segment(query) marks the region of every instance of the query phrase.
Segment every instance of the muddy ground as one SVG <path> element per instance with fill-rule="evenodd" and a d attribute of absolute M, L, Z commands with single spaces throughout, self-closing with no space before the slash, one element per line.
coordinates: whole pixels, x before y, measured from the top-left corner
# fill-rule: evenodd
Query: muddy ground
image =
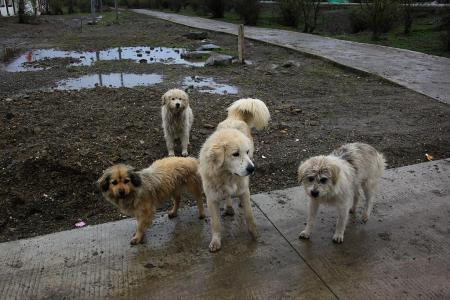
<path fill-rule="evenodd" d="M 239 90 L 238 95 L 218 95 L 189 91 L 195 116 L 190 148 L 191 154 L 197 156 L 202 143 L 212 131 L 212 127 L 225 118 L 225 108 L 240 97 L 257 97 L 266 102 L 273 116 L 268 129 L 255 133 L 255 160 L 257 171 L 251 182 L 251 193 L 257 193 L 296 185 L 296 169 L 300 161 L 310 156 L 328 152 L 343 143 L 357 141 L 370 143 L 385 154 L 391 168 L 425 161 L 425 153 L 433 154 L 434 159 L 448 157 L 450 152 L 450 107 L 419 94 L 372 77 L 355 73 L 292 51 L 247 40 L 246 49 L 252 65 L 196 68 L 181 65 L 141 64 L 130 61 L 103 61 L 87 67 L 66 67 L 70 60 L 58 59 L 44 63 L 53 67 L 45 71 L 12 73 L 0 70 L 0 175 L 3 180 L 0 191 L 0 241 L 19 239 L 72 228 L 79 219 L 91 225 L 123 218 L 114 208 L 103 200 L 94 183 L 104 169 L 114 163 L 125 162 L 140 168 L 146 167 L 154 160 L 165 156 L 166 151 L 160 123 L 160 97 L 169 88 L 179 86 L 184 76 L 212 76 L 216 81 L 236 86 Z M 18 25 L 13 18 L 0 18 L 0 45 L 15 48 L 18 55 L 29 49 L 56 48 L 67 50 L 97 50 L 120 46 L 154 46 L 197 48 L 202 42 L 184 38 L 183 34 L 196 30 L 143 16 L 124 13 L 119 24 L 114 24 L 107 14 L 100 25 L 79 27 L 79 20 L 72 16 L 44 16 L 34 25 Z M 111 89 L 103 87 L 78 91 L 56 91 L 49 89 L 59 80 L 93 73 L 159 73 L 165 79 L 162 83 L 149 87 Z M 236 37 L 209 32 L 209 40 L 223 48 L 222 53 L 235 55 Z"/>

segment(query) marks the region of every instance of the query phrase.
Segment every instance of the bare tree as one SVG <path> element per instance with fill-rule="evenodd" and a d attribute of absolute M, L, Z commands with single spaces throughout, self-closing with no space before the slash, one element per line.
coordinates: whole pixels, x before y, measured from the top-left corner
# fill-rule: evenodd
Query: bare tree
<path fill-rule="evenodd" d="M 303 32 L 307 33 L 311 33 L 315 30 L 320 6 L 320 0 L 299 0 L 300 7 L 304 18 L 304 27 Z"/>
<path fill-rule="evenodd" d="M 279 3 L 279 11 L 281 15 L 282 20 L 284 24 L 289 26 L 298 27 L 301 15 L 302 14 L 300 4 L 300 0 L 280 0 Z"/>
<path fill-rule="evenodd" d="M 372 40 L 378 40 L 381 34 L 388 31 L 391 28 L 396 16 L 398 4 L 398 0 L 360 0 L 360 7 L 364 14 L 367 20 L 369 27 L 372 32 Z"/>
<path fill-rule="evenodd" d="M 69 14 L 73 14 L 74 12 L 74 0 L 69 0 L 69 4 L 68 11 Z"/>
<path fill-rule="evenodd" d="M 27 19 L 26 21 L 25 8 L 25 0 L 19 0 L 18 5 L 18 11 L 19 19 L 19 23 L 26 23 Z"/>

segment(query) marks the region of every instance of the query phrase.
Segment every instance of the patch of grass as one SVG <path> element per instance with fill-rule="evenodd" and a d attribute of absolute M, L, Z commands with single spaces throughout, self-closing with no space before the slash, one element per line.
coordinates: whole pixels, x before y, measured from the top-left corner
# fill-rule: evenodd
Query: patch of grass
<path fill-rule="evenodd" d="M 438 25 L 433 22 L 428 22 L 425 20 L 416 20 L 416 23 L 413 23 L 412 32 L 408 35 L 403 34 L 403 26 L 398 26 L 391 31 L 383 35 L 380 40 L 376 41 L 371 40 L 371 33 L 366 31 L 355 34 L 336 35 L 336 36 L 325 34 L 321 34 L 331 37 L 357 42 L 374 44 L 393 47 L 411 50 L 439 56 L 450 57 L 450 51 L 444 49 L 442 42 L 443 31 L 439 30 Z"/>
<path fill-rule="evenodd" d="M 329 37 L 357 42 L 375 44 L 411 50 L 439 56 L 450 57 L 450 51 L 444 49 L 442 39 L 443 31 L 439 29 L 439 22 L 440 16 L 427 12 L 419 15 L 415 17 L 411 33 L 408 35 L 403 34 L 403 25 L 399 23 L 393 30 L 382 36 L 380 40 L 376 41 L 371 41 L 371 33 L 367 31 L 354 34 L 336 34 L 326 31 L 325 23 L 329 21 L 323 9 L 318 19 L 317 30 L 316 34 Z M 281 25 L 278 11 L 276 7 L 263 6 L 261 10 L 257 26 L 269 28 L 297 31 L 301 31 L 303 27 L 302 20 L 297 28 Z M 238 24 L 243 23 L 243 20 L 232 10 L 226 12 L 222 21 Z M 197 16 L 199 15 L 189 7 L 182 9 L 179 14 L 190 16 Z M 210 15 L 203 15 L 203 17 L 210 17 Z"/>

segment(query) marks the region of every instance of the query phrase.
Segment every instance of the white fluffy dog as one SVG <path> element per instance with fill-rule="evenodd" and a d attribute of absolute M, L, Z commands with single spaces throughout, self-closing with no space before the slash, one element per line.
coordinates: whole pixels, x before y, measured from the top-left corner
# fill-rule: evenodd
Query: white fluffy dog
<path fill-rule="evenodd" d="M 363 222 L 367 222 L 370 216 L 373 204 L 373 198 L 377 190 L 379 178 L 382 176 L 386 165 L 385 160 L 382 154 L 378 152 L 370 145 L 361 143 L 353 143 L 344 145 L 332 152 L 332 154 L 327 156 L 318 156 L 310 158 L 301 164 L 298 170 L 298 182 L 304 186 L 306 194 L 310 196 L 308 220 L 305 230 L 301 232 L 300 239 L 309 239 L 314 223 L 318 209 L 320 204 L 326 204 L 335 206 L 338 212 L 338 216 L 336 228 L 333 238 L 333 242 L 338 243 L 342 243 L 344 239 L 344 232 L 348 218 L 349 212 L 355 212 L 359 201 L 359 190 L 362 186 L 366 199 L 364 211 L 362 218 Z"/>
<path fill-rule="evenodd" d="M 189 104 L 189 97 L 185 92 L 179 89 L 171 89 L 162 96 L 162 106 L 161 110 L 162 120 L 162 125 L 166 142 L 169 157 L 175 155 L 174 148 L 174 143 L 177 138 L 181 141 L 182 151 L 182 156 L 188 156 L 188 152 L 189 136 L 193 121 L 193 114 Z"/>
<path fill-rule="evenodd" d="M 232 194 L 238 196 L 243 208 L 249 232 L 254 238 L 258 237 L 251 207 L 249 185 L 249 176 L 256 169 L 252 161 L 254 148 L 251 133 L 251 128 L 261 129 L 266 127 L 271 116 L 263 101 L 256 99 L 240 99 L 232 104 L 228 109 L 228 118 L 220 123 L 215 131 L 206 141 L 201 149 L 199 159 L 199 171 L 202 178 L 203 188 L 207 199 L 208 209 L 211 217 L 212 237 L 209 248 L 212 253 L 221 249 L 221 227 L 219 217 L 219 201 L 226 200 L 226 214 L 234 214 L 231 198 Z"/>

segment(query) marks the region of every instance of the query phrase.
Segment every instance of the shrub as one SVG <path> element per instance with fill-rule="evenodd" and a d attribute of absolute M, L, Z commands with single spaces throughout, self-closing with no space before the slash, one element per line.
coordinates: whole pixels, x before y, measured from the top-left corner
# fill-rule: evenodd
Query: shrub
<path fill-rule="evenodd" d="M 233 6 L 237 14 L 243 19 L 245 24 L 250 25 L 256 25 L 257 21 L 258 21 L 260 9 L 260 5 L 258 0 L 235 0 Z"/>
<path fill-rule="evenodd" d="M 49 2 L 49 6 L 50 14 L 58 15 L 63 14 L 63 1 L 61 0 L 48 0 Z"/>
<path fill-rule="evenodd" d="M 280 0 L 279 5 L 279 10 L 281 17 L 282 24 L 289 26 L 298 27 L 300 19 L 301 11 L 300 1 L 298 0 Z"/>
<path fill-rule="evenodd" d="M 357 33 L 368 29 L 369 25 L 364 13 L 361 9 L 352 9 L 350 15 L 350 19 L 351 33 Z"/>
<path fill-rule="evenodd" d="M 442 28 L 444 33 L 443 32 L 442 38 L 444 49 L 449 50 L 450 50 L 450 9 L 447 9 L 446 13 L 443 17 L 442 19 L 442 23 L 440 27 Z"/>
<path fill-rule="evenodd" d="M 398 18 L 398 5 L 397 1 L 393 0 L 374 0 L 370 1 L 366 0 L 361 1 L 360 9 L 362 10 L 363 16 L 367 21 L 369 29 L 372 31 L 372 40 L 376 40 L 380 38 L 381 33 L 385 33 L 392 29 L 395 23 Z"/>
<path fill-rule="evenodd" d="M 321 0 L 300 0 L 300 6 L 303 13 L 304 23 L 304 27 L 303 32 L 308 33 L 312 33 L 315 29 L 317 24 L 317 20 L 320 7 L 320 4 Z"/>
<path fill-rule="evenodd" d="M 91 7 L 90 4 L 90 0 L 78 0 L 76 3 L 77 8 L 81 11 L 81 12 L 86 13 L 90 12 Z"/>
<path fill-rule="evenodd" d="M 183 6 L 185 1 L 183 0 L 170 0 L 168 1 L 169 7 L 170 9 L 176 12 L 179 12 Z"/>
<path fill-rule="evenodd" d="M 212 13 L 212 17 L 215 18 L 222 18 L 224 17 L 225 7 L 225 0 L 205 0 L 207 9 Z"/>

